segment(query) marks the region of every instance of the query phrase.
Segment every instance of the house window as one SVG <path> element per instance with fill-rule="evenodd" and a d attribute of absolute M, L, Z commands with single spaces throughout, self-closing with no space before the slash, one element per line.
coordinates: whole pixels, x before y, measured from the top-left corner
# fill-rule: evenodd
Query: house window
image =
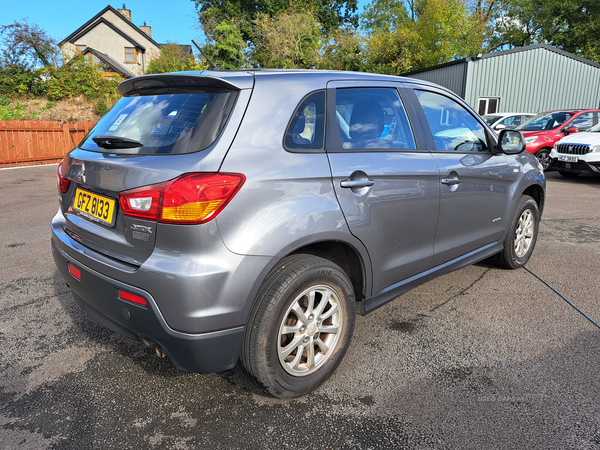
<path fill-rule="evenodd" d="M 491 114 L 498 112 L 499 98 L 480 98 L 479 101 L 478 112 L 480 115 Z"/>
<path fill-rule="evenodd" d="M 87 47 L 86 45 L 76 45 L 76 54 L 78 54 L 84 51 Z"/>
<path fill-rule="evenodd" d="M 136 49 L 131 47 L 126 47 L 125 50 L 125 62 L 135 62 L 137 61 L 136 54 Z"/>

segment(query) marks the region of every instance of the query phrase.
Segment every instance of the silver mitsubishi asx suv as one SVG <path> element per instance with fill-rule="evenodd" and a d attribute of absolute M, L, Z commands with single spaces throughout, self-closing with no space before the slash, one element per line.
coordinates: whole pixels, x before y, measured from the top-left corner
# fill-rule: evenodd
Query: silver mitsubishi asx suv
<path fill-rule="evenodd" d="M 98 322 L 116 332 L 152 346 L 179 369 L 209 374 L 234 367 L 238 361 L 270 395 L 288 399 L 316 389 L 335 371 L 350 344 L 356 314 L 365 315 L 435 277 L 490 257 L 506 268 L 519 268 L 527 262 L 535 245 L 545 197 L 545 178 L 535 157 L 526 152 L 522 133 L 504 129 L 498 137 L 462 99 L 440 86 L 414 79 L 363 73 L 285 70 L 212 71 L 141 76 L 120 83 L 121 99 L 62 161 L 58 169 L 59 209 L 52 221 L 52 250 L 57 267 L 79 306 Z"/>

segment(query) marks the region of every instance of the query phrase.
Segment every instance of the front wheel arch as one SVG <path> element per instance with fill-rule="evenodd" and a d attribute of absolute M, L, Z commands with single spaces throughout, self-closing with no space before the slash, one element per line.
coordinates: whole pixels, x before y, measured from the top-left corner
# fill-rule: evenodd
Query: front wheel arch
<path fill-rule="evenodd" d="M 496 255 L 495 262 L 500 266 L 509 269 L 516 269 L 524 266 L 530 258 L 536 243 L 539 229 L 540 215 L 538 205 L 534 199 L 528 195 L 522 195 L 519 200 L 516 207 L 508 230 L 504 242 L 504 247 L 502 251 Z"/>

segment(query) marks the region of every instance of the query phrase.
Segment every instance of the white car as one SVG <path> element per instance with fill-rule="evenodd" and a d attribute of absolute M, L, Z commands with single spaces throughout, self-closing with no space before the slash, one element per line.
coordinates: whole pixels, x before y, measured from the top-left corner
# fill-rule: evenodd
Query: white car
<path fill-rule="evenodd" d="M 556 142 L 550 154 L 551 162 L 551 168 L 556 170 L 562 175 L 566 177 L 575 177 L 582 173 L 596 176 L 600 176 L 600 124 L 598 124 L 587 131 L 568 135 Z"/>
<path fill-rule="evenodd" d="M 495 113 L 482 116 L 483 120 L 497 133 L 503 129 L 512 129 L 534 116 L 534 114 L 524 113 Z"/>

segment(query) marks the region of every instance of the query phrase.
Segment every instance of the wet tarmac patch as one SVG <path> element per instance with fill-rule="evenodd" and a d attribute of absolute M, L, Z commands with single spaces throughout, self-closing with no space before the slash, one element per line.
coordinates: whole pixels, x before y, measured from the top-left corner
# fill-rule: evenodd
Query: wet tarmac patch
<path fill-rule="evenodd" d="M 403 333 L 408 334 L 412 334 L 418 331 L 423 325 L 423 319 L 427 316 L 419 314 L 418 317 L 405 320 L 393 320 L 389 326 L 389 329 Z"/>
<path fill-rule="evenodd" d="M 596 219 L 550 219 L 542 221 L 540 230 L 540 234 L 546 238 L 550 237 L 554 240 L 561 242 L 575 243 L 579 244 L 600 243 L 600 227 L 597 223 Z"/>

